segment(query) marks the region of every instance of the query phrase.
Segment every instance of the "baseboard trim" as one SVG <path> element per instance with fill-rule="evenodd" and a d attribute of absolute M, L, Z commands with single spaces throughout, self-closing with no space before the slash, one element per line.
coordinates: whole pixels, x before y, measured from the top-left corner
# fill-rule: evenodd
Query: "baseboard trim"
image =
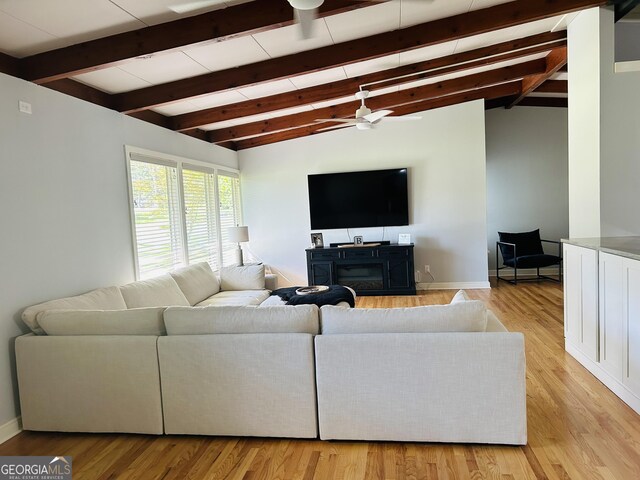
<path fill-rule="evenodd" d="M 4 443 L 22 431 L 21 417 L 17 417 L 0 426 L 0 444 Z"/>
<path fill-rule="evenodd" d="M 534 277 L 538 275 L 536 269 L 518 269 L 518 277 Z M 558 276 L 558 267 L 553 267 L 551 268 L 540 268 L 540 275 L 553 276 Z M 514 269 L 504 269 L 506 270 L 501 270 L 500 274 L 501 278 L 513 278 Z M 489 277 L 496 277 L 496 270 L 489 270 Z"/>
<path fill-rule="evenodd" d="M 416 290 L 449 290 L 472 289 L 491 289 L 490 284 L 487 280 L 487 282 L 461 282 L 419 283 L 416 284 Z"/>
<path fill-rule="evenodd" d="M 584 354 L 576 347 L 565 340 L 565 350 L 610 390 L 625 403 L 637 413 L 640 414 L 640 398 L 632 392 L 624 385 L 599 366 L 599 365 Z"/>

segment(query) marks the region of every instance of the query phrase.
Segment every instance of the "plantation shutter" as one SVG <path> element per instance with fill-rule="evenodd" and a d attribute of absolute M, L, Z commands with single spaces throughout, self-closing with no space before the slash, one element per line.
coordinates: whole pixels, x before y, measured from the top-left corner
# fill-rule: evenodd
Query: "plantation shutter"
<path fill-rule="evenodd" d="M 237 263 L 236 254 L 237 244 L 229 242 L 227 228 L 241 224 L 240 180 L 237 175 L 225 172 L 218 172 L 218 179 L 219 203 L 220 226 L 222 245 L 222 265 L 225 266 Z"/>
<path fill-rule="evenodd" d="M 183 193 L 184 197 L 186 230 L 188 263 L 190 264 L 207 261 L 213 270 L 217 270 L 219 266 L 218 250 L 218 233 L 217 228 L 215 192 L 216 184 L 216 178 L 213 172 L 189 166 L 184 166 L 182 172 Z"/>
<path fill-rule="evenodd" d="M 169 163 L 132 154 L 130 165 L 132 195 L 138 268 L 140 278 L 147 278 L 159 275 L 184 264 L 182 231 L 177 174 L 177 167 Z"/>

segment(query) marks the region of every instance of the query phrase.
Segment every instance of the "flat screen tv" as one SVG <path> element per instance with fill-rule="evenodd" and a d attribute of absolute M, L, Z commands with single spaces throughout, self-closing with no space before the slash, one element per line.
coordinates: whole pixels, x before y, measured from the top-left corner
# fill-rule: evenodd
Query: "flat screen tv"
<path fill-rule="evenodd" d="M 408 203 L 407 168 L 396 169 L 327 174 L 309 175 L 308 182 L 311 230 L 368 227 L 409 225 Z"/>

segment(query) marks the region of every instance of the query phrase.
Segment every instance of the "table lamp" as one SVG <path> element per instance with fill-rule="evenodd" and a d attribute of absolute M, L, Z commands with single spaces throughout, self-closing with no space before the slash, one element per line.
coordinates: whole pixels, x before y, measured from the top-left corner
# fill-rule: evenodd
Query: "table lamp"
<path fill-rule="evenodd" d="M 240 243 L 249 241 L 248 226 L 237 226 L 233 227 L 230 227 L 227 229 L 228 239 L 230 242 L 237 243 L 237 252 L 239 260 L 239 265 L 242 266 L 244 265 L 243 260 L 243 255 Z"/>

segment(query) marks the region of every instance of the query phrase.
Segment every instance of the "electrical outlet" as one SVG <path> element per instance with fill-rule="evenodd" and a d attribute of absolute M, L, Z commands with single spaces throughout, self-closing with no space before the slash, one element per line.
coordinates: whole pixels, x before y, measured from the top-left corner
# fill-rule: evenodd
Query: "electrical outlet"
<path fill-rule="evenodd" d="M 430 265 L 425 265 L 424 267 L 425 273 L 430 273 Z"/>
<path fill-rule="evenodd" d="M 19 111 L 26 114 L 32 114 L 32 107 L 30 103 L 23 101 L 19 101 Z"/>

